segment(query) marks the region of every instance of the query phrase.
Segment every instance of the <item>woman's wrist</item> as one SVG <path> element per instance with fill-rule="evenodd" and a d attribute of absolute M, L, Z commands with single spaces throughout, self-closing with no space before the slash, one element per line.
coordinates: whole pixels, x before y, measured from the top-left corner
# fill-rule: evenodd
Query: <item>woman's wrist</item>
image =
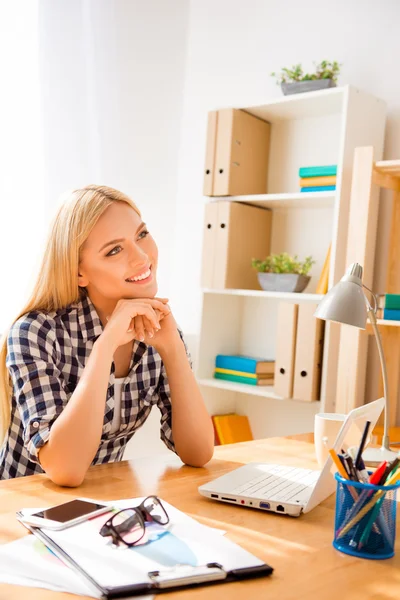
<path fill-rule="evenodd" d="M 102 333 L 99 337 L 95 342 L 93 347 L 93 351 L 100 352 L 103 357 L 110 360 L 110 364 L 112 362 L 114 354 L 116 350 L 110 342 L 110 340 Z"/>
<path fill-rule="evenodd" d="M 178 330 L 176 330 L 176 334 L 173 338 L 168 340 L 168 343 L 161 345 L 162 346 L 157 345 L 156 349 L 164 363 L 168 362 L 172 362 L 180 359 L 184 355 L 186 358 L 186 351 L 182 339 L 179 334 Z"/>

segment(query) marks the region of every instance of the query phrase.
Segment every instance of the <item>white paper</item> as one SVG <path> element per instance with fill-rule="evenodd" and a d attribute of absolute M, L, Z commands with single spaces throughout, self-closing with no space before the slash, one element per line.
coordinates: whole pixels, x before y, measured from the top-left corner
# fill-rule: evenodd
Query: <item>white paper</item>
<path fill-rule="evenodd" d="M 88 587 L 80 576 L 71 569 L 67 567 L 38 539 L 31 534 L 10 543 L 0 546 L 0 582 L 33 587 L 41 587 L 49 590 L 66 592 L 100 598 L 100 594 L 95 594 L 92 588 Z"/>

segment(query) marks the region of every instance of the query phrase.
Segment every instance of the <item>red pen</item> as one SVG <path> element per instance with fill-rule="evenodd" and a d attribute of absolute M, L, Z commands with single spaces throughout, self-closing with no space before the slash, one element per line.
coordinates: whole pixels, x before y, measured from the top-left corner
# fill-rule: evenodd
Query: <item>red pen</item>
<path fill-rule="evenodd" d="M 386 468 L 387 464 L 387 461 L 383 461 L 377 468 L 370 476 L 369 479 L 369 483 L 373 484 L 374 485 L 378 485 Z"/>

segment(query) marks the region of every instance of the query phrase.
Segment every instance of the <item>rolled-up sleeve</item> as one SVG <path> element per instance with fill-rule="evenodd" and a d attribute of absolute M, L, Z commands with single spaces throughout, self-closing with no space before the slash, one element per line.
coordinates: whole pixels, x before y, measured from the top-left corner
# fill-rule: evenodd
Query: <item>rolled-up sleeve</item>
<path fill-rule="evenodd" d="M 13 397 L 20 415 L 23 427 L 23 443 L 28 452 L 31 461 L 39 464 L 38 451 L 49 439 L 51 426 L 67 404 L 69 395 L 62 375 L 57 366 L 57 357 L 55 327 L 51 320 L 47 320 L 43 314 L 38 314 L 31 318 L 18 321 L 13 325 L 9 333 L 7 343 L 7 357 L 6 364 L 11 377 L 13 390 Z"/>
<path fill-rule="evenodd" d="M 164 364 L 162 366 L 158 393 L 159 397 L 157 405 L 161 412 L 160 429 L 160 438 L 170 450 L 176 452 L 172 432 L 172 413 L 170 389 L 167 375 Z M 185 348 L 186 353 L 191 369 L 192 367 L 192 359 L 184 338 L 182 331 L 178 328 L 179 333 Z"/>

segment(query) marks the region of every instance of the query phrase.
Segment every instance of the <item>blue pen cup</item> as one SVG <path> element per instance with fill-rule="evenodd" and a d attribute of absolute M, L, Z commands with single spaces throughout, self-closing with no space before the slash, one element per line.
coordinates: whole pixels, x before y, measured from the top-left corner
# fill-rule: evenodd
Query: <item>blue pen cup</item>
<path fill-rule="evenodd" d="M 335 528 L 333 546 L 340 551 L 360 558 L 377 559 L 393 558 L 396 529 L 396 494 L 400 485 L 400 481 L 392 485 L 380 486 L 347 480 L 336 473 L 337 487 L 335 515 Z"/>

